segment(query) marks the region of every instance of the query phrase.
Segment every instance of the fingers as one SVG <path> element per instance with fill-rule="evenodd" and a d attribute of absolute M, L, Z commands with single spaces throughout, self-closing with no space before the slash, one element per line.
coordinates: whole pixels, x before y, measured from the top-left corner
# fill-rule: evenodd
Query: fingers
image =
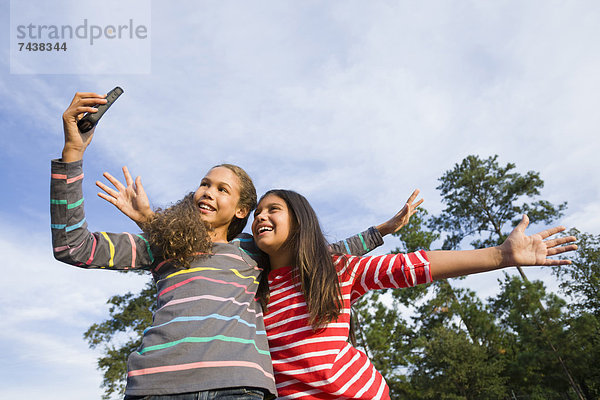
<path fill-rule="evenodd" d="M 102 99 L 94 98 L 83 98 L 78 101 L 77 106 L 73 110 L 77 112 L 77 114 L 81 114 L 86 112 L 95 113 L 98 111 L 96 107 L 101 104 L 105 104 L 108 100 L 101 98 Z"/>
<path fill-rule="evenodd" d="M 106 97 L 106 94 L 100 94 L 93 92 L 76 92 L 73 100 L 74 102 L 76 99 L 85 98 L 90 98 L 92 97 L 101 99 Z"/>
<path fill-rule="evenodd" d="M 414 204 L 412 204 L 415 200 L 418 195 L 419 195 L 420 191 L 419 189 L 415 189 L 407 201 L 407 202 L 399 214 L 406 214 L 408 211 L 408 217 L 412 216 L 416 211 L 417 208 L 423 203 L 424 199 L 420 199 Z"/>
<path fill-rule="evenodd" d="M 116 202 L 116 198 L 119 196 L 119 192 L 109 187 L 103 183 L 99 181 L 96 181 L 96 185 L 101 189 L 105 191 L 108 195 L 113 197 L 115 200 Z M 99 197 L 103 197 L 104 198 L 105 197 L 101 196 Z"/>
<path fill-rule="evenodd" d="M 551 259 L 546 259 L 546 260 L 543 265 L 544 266 L 551 266 L 564 265 L 568 265 L 572 263 L 570 260 L 558 259 L 557 260 Z"/>
<path fill-rule="evenodd" d="M 415 209 L 419 207 L 424 201 L 424 199 L 420 199 L 418 202 L 413 205 L 414 210 Z"/>
<path fill-rule="evenodd" d="M 95 110 L 94 106 L 107 103 L 107 100 L 102 96 L 93 93 L 89 96 L 83 97 L 75 97 L 72 102 L 69 108 L 76 109 L 91 108 Z"/>
<path fill-rule="evenodd" d="M 126 189 L 126 187 L 117 179 L 107 172 L 104 172 L 103 175 L 106 179 L 110 181 L 119 191 L 122 191 Z"/>
<path fill-rule="evenodd" d="M 563 237 L 549 240 L 545 241 L 546 247 L 549 248 L 573 242 L 577 240 L 576 237 L 572 236 L 567 236 L 569 237 Z"/>
<path fill-rule="evenodd" d="M 411 204 L 413 202 L 420 192 L 420 190 L 419 189 L 415 189 L 407 201 L 408 204 Z"/>
<path fill-rule="evenodd" d="M 574 244 L 571 245 L 558 247 L 552 248 L 547 249 L 547 256 L 551 256 L 564 253 L 567 252 L 577 250 L 578 246 Z"/>
<path fill-rule="evenodd" d="M 542 231 L 538 233 L 542 238 L 543 239 L 545 239 L 557 233 L 564 231 L 566 228 L 563 226 L 558 226 L 556 227 L 550 228 Z"/>
<path fill-rule="evenodd" d="M 107 102 L 108 101 L 104 98 L 90 97 L 86 98 L 82 98 L 78 100 L 77 104 L 84 106 L 93 106 L 99 104 L 103 104 Z"/>
<path fill-rule="evenodd" d="M 410 212 L 408 216 L 408 217 L 412 217 L 418 210 L 418 206 L 419 208 L 420 204 L 422 204 L 424 200 L 422 198 L 420 201 L 415 204 L 411 207 L 410 208 Z"/>
<path fill-rule="evenodd" d="M 92 92 L 76 92 L 70 104 L 71 107 L 73 105 L 82 99 L 87 98 L 92 98 L 101 99 L 106 97 L 106 95 L 102 95 Z"/>
<path fill-rule="evenodd" d="M 135 179 L 135 188 L 136 194 L 145 196 L 145 191 L 142 184 L 140 175 Z"/>
<path fill-rule="evenodd" d="M 79 120 L 85 112 L 94 113 L 98 111 L 95 106 L 106 103 L 105 95 L 101 95 L 94 93 L 85 92 L 83 93 L 76 93 L 71 103 L 63 115 L 63 119 L 76 118 L 74 119 Z"/>
<path fill-rule="evenodd" d="M 521 232 L 524 232 L 529 224 L 529 219 L 527 215 L 525 214 L 524 214 L 521 221 L 519 223 L 515 228 L 515 230 L 517 230 Z"/>
<path fill-rule="evenodd" d="M 127 186 L 131 186 L 133 184 L 133 180 L 126 166 L 123 166 L 122 169 L 125 179 Z"/>
<path fill-rule="evenodd" d="M 546 253 L 547 257 L 553 256 L 577 250 L 578 246 L 575 244 L 566 244 L 571 243 L 577 240 L 575 236 L 568 236 L 549 240 L 544 242 L 547 248 Z M 547 266 L 566 265 L 571 264 L 571 260 L 559 259 L 552 259 L 546 258 L 546 259 L 543 265 Z M 564 227 L 555 227 L 539 233 L 544 237 L 542 234 L 547 235 L 546 237 L 564 230 Z"/>
<path fill-rule="evenodd" d="M 104 193 L 98 192 L 97 194 L 98 196 L 114 205 L 118 204 L 117 203 L 117 199 Z"/>

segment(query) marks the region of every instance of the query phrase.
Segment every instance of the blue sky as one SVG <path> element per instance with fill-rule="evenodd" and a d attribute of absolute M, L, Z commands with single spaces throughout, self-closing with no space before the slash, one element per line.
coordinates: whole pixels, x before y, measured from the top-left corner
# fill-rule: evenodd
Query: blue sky
<path fill-rule="evenodd" d="M 148 57 L 149 73 L 98 73 L 10 74 L 10 2 L 0 4 L 2 23 L 0 69 L 0 118 L 3 192 L 0 214 L 0 248 L 8 261 L 0 287 L 0 354 L 1 398 L 99 399 L 101 375 L 94 366 L 98 352 L 88 348 L 81 335 L 89 326 L 108 317 L 108 296 L 141 289 L 146 279 L 133 274 L 81 270 L 55 261 L 51 254 L 48 195 L 50 159 L 59 157 L 62 146 L 62 114 L 76 91 L 106 92 L 118 84 L 126 91 L 104 118 L 86 155 L 84 192 L 90 229 L 120 232 L 137 228 L 96 195 L 95 182 L 105 170 L 119 177 L 122 164 L 141 177 L 154 206 L 163 206 L 194 189 L 209 166 L 231 161 L 247 169 L 260 192 L 276 187 L 290 188 L 305 194 L 316 208 L 329 239 L 338 240 L 386 219 L 398 210 L 414 188 L 421 188 L 427 210 L 434 214 L 442 210 L 436 179 L 470 153 L 486 157 L 497 154 L 501 163 L 515 162 L 519 171 L 538 170 L 545 182 L 542 197 L 554 203 L 569 202 L 562 224 L 595 234 L 600 232 L 600 177 L 598 173 L 600 81 L 600 3 L 593 1 L 504 1 L 486 2 L 464 1 L 304 1 L 208 1 L 148 2 L 150 54 L 142 48 L 138 57 Z M 496 292 L 498 273 L 487 273 L 459 282 L 487 296 Z M 57 23 L 79 11 L 56 9 L 44 16 Z M 542 279 L 552 288 L 553 279 L 545 269 L 529 268 L 530 277 Z M 75 60 L 93 72 L 101 66 L 88 59 Z M 388 238 L 380 253 L 394 249 L 397 239 Z M 129 18 L 122 13 L 114 16 L 105 10 L 104 18 Z M 19 2 L 38 6 L 42 1 L 24 0 Z M 125 57 L 131 50 L 115 47 Z"/>

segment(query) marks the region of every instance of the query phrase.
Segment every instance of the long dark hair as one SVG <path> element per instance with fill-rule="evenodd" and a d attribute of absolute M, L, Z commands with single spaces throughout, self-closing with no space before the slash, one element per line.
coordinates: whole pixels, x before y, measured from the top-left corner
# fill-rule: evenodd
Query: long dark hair
<path fill-rule="evenodd" d="M 289 237 L 285 245 L 289 247 L 294 258 L 293 270 L 294 279 L 299 282 L 306 301 L 309 314 L 309 322 L 315 330 L 336 319 L 340 315 L 342 307 L 342 296 L 336 268 L 333 263 L 327 240 L 323 234 L 315 211 L 305 197 L 293 191 L 280 189 L 269 191 L 262 196 L 261 200 L 268 195 L 275 195 L 285 201 L 290 213 L 292 225 Z"/>

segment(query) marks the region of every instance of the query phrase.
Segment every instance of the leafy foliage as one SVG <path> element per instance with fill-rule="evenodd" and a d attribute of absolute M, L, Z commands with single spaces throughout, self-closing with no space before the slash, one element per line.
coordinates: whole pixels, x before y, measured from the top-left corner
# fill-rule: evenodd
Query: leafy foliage
<path fill-rule="evenodd" d="M 502 361 L 496 358 L 491 358 L 485 347 L 471 341 L 466 333 L 442 325 L 438 325 L 429 331 L 427 337 L 420 338 L 419 344 L 422 349 L 422 353 L 412 368 L 411 380 L 414 387 L 411 398 L 422 399 L 446 399 L 450 400 L 469 399 L 504 399 L 506 394 L 505 378 L 501 376 Z"/>
<path fill-rule="evenodd" d="M 514 172 L 515 164 L 509 163 L 504 166 L 499 165 L 496 155 L 483 160 L 475 155 L 469 155 L 459 164 L 439 178 L 440 184 L 437 188 L 440 192 L 446 207 L 439 216 L 433 219 L 432 226 L 448 234 L 443 245 L 443 249 L 456 249 L 464 238 L 483 235 L 488 237 L 474 239 L 471 243 L 474 248 L 478 248 L 496 245 L 504 241 L 508 233 L 504 228 L 509 222 L 512 227 L 517 225 L 522 214 L 527 213 L 531 223 L 542 222 L 548 224 L 561 216 L 566 207 L 566 203 L 555 206 L 544 200 L 539 200 L 528 203 L 524 200 L 538 196 L 544 184 L 537 172 L 529 171 L 524 175 Z"/>
<path fill-rule="evenodd" d="M 587 233 L 583 233 L 576 229 L 571 229 L 568 234 L 578 237 L 579 250 L 571 257 L 572 264 L 558 267 L 553 270 L 554 274 L 562 280 L 560 286 L 562 290 L 572 301 L 570 307 L 573 311 L 578 313 L 587 312 L 595 313 L 596 317 L 600 319 L 600 235 L 594 235 Z"/>

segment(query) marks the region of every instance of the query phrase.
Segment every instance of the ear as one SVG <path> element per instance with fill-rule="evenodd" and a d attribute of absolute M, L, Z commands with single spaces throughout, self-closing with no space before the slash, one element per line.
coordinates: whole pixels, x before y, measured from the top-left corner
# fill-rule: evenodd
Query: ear
<path fill-rule="evenodd" d="M 239 219 L 243 219 L 247 217 L 249 213 L 249 211 L 245 208 L 237 208 L 235 213 L 235 217 L 236 217 Z"/>

